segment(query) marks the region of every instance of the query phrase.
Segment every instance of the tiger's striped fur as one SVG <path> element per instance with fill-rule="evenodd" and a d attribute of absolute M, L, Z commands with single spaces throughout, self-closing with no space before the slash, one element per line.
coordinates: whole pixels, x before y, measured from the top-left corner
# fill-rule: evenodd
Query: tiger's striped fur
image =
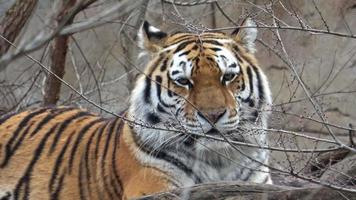
<path fill-rule="evenodd" d="M 254 28 L 240 30 L 230 36 L 223 33 L 211 32 L 198 34 L 188 33 L 179 33 L 168 35 L 145 22 L 140 33 L 140 46 L 146 49 L 151 58 L 145 70 L 145 74 L 138 79 L 131 95 L 130 105 L 126 116 L 131 122 L 124 121 L 118 118 L 106 119 L 92 113 L 79 109 L 66 107 L 33 109 L 16 114 L 0 117 L 0 198 L 15 199 L 111 199 L 131 198 L 179 187 L 216 181 L 242 180 L 257 183 L 271 183 L 268 165 L 268 150 L 241 146 L 233 147 L 225 141 L 217 141 L 203 136 L 221 137 L 225 140 L 251 143 L 259 145 L 268 145 L 264 130 L 267 126 L 268 110 L 271 103 L 271 96 L 267 80 L 254 57 L 254 42 L 257 32 Z M 253 21 L 247 20 L 244 26 L 253 26 Z"/>

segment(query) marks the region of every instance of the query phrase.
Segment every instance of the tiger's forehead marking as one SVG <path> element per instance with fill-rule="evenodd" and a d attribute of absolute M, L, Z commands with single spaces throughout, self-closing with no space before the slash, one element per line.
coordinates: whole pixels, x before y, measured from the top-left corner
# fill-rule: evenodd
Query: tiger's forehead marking
<path fill-rule="evenodd" d="M 240 67 L 236 57 L 230 48 L 225 44 L 229 44 L 233 42 L 231 38 L 227 37 L 221 33 L 207 33 L 202 35 L 188 34 L 176 34 L 174 38 L 169 39 L 167 43 L 172 45 L 167 47 L 162 50 L 167 52 L 172 51 L 173 53 L 172 58 L 170 63 L 169 74 L 172 79 L 176 79 L 181 77 L 185 77 L 190 78 L 192 71 L 194 67 L 194 60 L 200 56 L 203 56 L 217 63 L 217 65 L 222 72 L 223 73 L 240 73 Z M 196 53 L 183 54 L 185 52 L 190 50 L 198 52 Z M 186 47 L 191 47 L 189 48 L 181 48 L 183 44 Z M 218 35 L 220 37 L 215 37 Z M 192 48 L 195 47 L 195 50 Z"/>
<path fill-rule="evenodd" d="M 161 51 L 165 51 L 173 49 L 180 45 L 182 43 L 189 42 L 199 44 L 201 44 L 208 41 L 214 41 L 218 42 L 222 44 L 231 43 L 232 39 L 228 37 L 223 33 L 213 32 L 209 33 L 196 34 L 190 33 L 176 33 L 169 37 L 165 43 L 165 48 Z"/>
<path fill-rule="evenodd" d="M 190 77 L 193 68 L 193 64 L 192 60 L 188 59 L 188 57 L 186 56 L 180 56 L 179 53 L 175 53 L 177 54 L 174 54 L 170 64 L 169 74 L 172 79 L 177 79 L 181 77 Z"/>

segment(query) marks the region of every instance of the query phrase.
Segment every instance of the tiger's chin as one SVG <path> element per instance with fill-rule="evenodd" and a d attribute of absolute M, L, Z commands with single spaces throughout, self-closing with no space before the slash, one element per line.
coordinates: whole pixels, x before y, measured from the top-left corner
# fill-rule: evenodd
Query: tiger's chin
<path fill-rule="evenodd" d="M 213 128 L 212 128 L 203 135 L 201 136 L 194 136 L 190 139 L 190 143 L 187 145 L 191 145 L 194 144 L 197 151 L 208 151 L 206 152 L 213 151 L 226 150 L 230 149 L 234 149 L 234 142 L 247 143 L 249 143 L 248 140 L 241 135 L 232 130 L 223 132 L 224 131 L 218 131 L 217 129 Z"/>
<path fill-rule="evenodd" d="M 208 139 L 200 139 L 196 142 L 196 146 L 195 148 L 197 152 L 211 152 L 218 151 L 218 153 L 221 149 L 221 151 L 229 149 L 233 148 L 232 147 L 228 142 L 224 141 L 219 141 Z"/>

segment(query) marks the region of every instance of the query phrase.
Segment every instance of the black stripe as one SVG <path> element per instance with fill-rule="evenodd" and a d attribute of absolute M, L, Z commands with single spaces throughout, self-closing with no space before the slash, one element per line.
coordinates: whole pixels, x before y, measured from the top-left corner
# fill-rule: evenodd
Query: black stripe
<path fill-rule="evenodd" d="M 172 98 L 173 96 L 173 94 L 171 93 L 173 93 L 170 88 L 171 88 L 171 80 L 168 80 L 167 83 L 167 92 L 168 96 Z M 167 77 L 170 77 L 168 70 L 167 72 Z"/>
<path fill-rule="evenodd" d="M 249 96 L 243 101 L 245 102 L 249 102 L 249 106 L 252 107 L 256 104 L 254 102 L 251 98 L 253 94 L 254 90 L 253 83 L 253 77 L 252 72 L 250 67 L 247 67 L 247 72 L 249 80 L 249 84 L 250 92 Z"/>
<path fill-rule="evenodd" d="M 157 106 L 157 110 L 160 112 L 168 114 L 166 113 L 168 113 L 159 103 Z"/>
<path fill-rule="evenodd" d="M 109 189 L 110 184 L 108 184 L 107 179 L 111 177 L 107 177 L 105 173 L 105 166 L 106 156 L 108 151 L 110 139 L 112 135 L 115 125 L 115 121 L 110 121 L 108 125 L 110 130 L 106 131 L 107 138 L 106 136 L 106 141 L 104 147 L 104 151 L 101 158 L 101 169 L 104 186 L 105 189 L 108 193 L 110 197 L 110 199 L 114 199 L 114 195 L 116 195 L 116 193 L 115 189 L 114 192 L 115 194 L 112 194 L 111 190 Z M 120 196 L 120 193 L 119 195 L 116 196 Z"/>
<path fill-rule="evenodd" d="M 165 103 L 161 101 L 161 91 L 162 77 L 157 75 L 155 79 L 156 81 L 157 96 L 160 102 L 162 102 L 163 105 L 165 105 Z"/>
<path fill-rule="evenodd" d="M 104 125 L 100 126 L 102 127 L 97 127 L 89 137 L 89 138 L 85 147 L 85 159 L 84 159 L 86 164 L 87 165 L 85 165 L 88 176 L 90 177 L 89 161 L 90 163 L 89 156 L 90 148 L 92 144 L 92 141 L 94 137 L 99 131 L 100 129 L 104 127 Z"/>
<path fill-rule="evenodd" d="M 178 116 L 178 115 L 183 109 L 184 108 L 180 107 L 176 110 L 175 115 L 177 118 Z"/>
<path fill-rule="evenodd" d="M 208 48 L 211 49 L 211 50 L 216 52 L 221 51 L 221 48 L 212 47 L 214 48 Z"/>
<path fill-rule="evenodd" d="M 61 178 L 57 178 L 59 169 L 62 165 L 63 161 L 63 158 L 68 147 L 75 133 L 75 131 L 73 131 L 69 136 L 66 141 L 63 147 L 60 151 L 59 154 L 56 159 L 52 173 L 49 183 L 48 187 L 50 192 L 51 198 L 52 199 L 58 199 L 60 193 L 63 187 L 63 181 L 65 176 L 63 172 L 60 177 Z M 56 183 L 57 181 L 57 185 Z"/>
<path fill-rule="evenodd" d="M 211 57 L 207 57 L 206 59 L 214 63 L 216 61 Z M 222 55 L 221 57 L 223 58 L 223 57 L 227 58 L 226 57 Z"/>
<path fill-rule="evenodd" d="M 161 66 L 160 69 L 161 72 L 165 71 L 167 68 L 168 57 L 167 59 L 166 57 L 164 61 L 163 61 Z"/>
<path fill-rule="evenodd" d="M 133 134 L 133 138 L 136 145 L 140 147 L 139 151 L 140 150 L 144 152 L 148 155 L 155 157 L 155 158 L 163 160 L 168 162 L 172 164 L 177 167 L 190 177 L 192 177 L 195 181 L 195 183 L 201 183 L 202 181 L 198 176 L 194 174 L 193 170 L 188 167 L 183 163 L 179 160 L 171 156 L 165 152 L 161 149 L 154 149 L 151 147 L 146 143 L 142 143 L 137 136 L 137 134 Z"/>
<path fill-rule="evenodd" d="M 237 67 L 236 63 L 234 63 L 228 66 L 230 68 L 236 68 Z"/>
<path fill-rule="evenodd" d="M 233 45 L 233 49 L 237 52 L 241 51 L 240 50 L 238 46 L 237 45 Z"/>
<path fill-rule="evenodd" d="M 53 119 L 57 116 L 66 112 L 76 109 L 77 108 L 73 108 L 69 107 L 70 108 L 54 109 L 50 110 L 47 114 L 37 126 L 34 130 L 30 135 L 30 139 L 32 137 L 39 132 L 40 132 L 41 128 L 45 125 L 52 119 Z"/>
<path fill-rule="evenodd" d="M 254 91 L 253 82 L 253 77 L 252 72 L 250 67 L 247 67 L 247 72 L 249 80 L 250 90 L 250 97 L 252 95 Z"/>
<path fill-rule="evenodd" d="M 183 42 L 177 46 L 178 47 L 174 50 L 173 54 L 174 54 L 180 51 L 185 48 L 185 47 L 195 41 L 185 41 L 187 42 Z"/>
<path fill-rule="evenodd" d="M 55 130 L 58 126 L 60 124 L 57 124 L 51 128 L 44 136 L 35 150 L 33 154 L 33 156 L 30 163 L 27 167 L 24 174 L 20 179 L 16 185 L 14 192 L 14 195 L 15 199 L 19 199 L 20 191 L 21 190 L 25 190 L 21 193 L 25 196 L 22 198 L 26 200 L 29 199 L 30 186 L 30 183 L 32 171 L 35 165 L 39 159 L 41 155 L 47 141 L 50 136 Z"/>
<path fill-rule="evenodd" d="M 170 105 L 164 102 L 161 97 L 161 93 L 162 77 L 160 76 L 156 76 L 156 80 L 157 96 L 159 100 L 160 103 L 165 107 L 175 107 L 174 105 Z"/>
<path fill-rule="evenodd" d="M 198 45 L 194 45 L 191 49 L 192 50 L 197 50 L 198 49 Z"/>
<path fill-rule="evenodd" d="M 252 65 L 252 66 L 255 71 L 256 76 L 258 84 L 259 98 L 260 104 L 261 106 L 261 100 L 262 102 L 265 98 L 264 94 L 264 90 L 261 78 L 260 76 L 260 72 L 256 66 Z"/>
<path fill-rule="evenodd" d="M 172 76 L 177 74 L 181 72 L 178 70 L 173 70 L 171 74 L 172 74 Z"/>
<path fill-rule="evenodd" d="M 244 91 L 246 87 L 245 84 L 245 80 L 242 75 L 242 79 L 241 77 L 242 81 L 241 91 Z M 242 74 L 242 69 L 241 72 Z"/>
<path fill-rule="evenodd" d="M 117 149 L 118 149 L 121 147 L 119 146 L 120 142 L 120 135 L 123 130 L 124 122 L 124 120 L 118 119 L 115 120 L 120 122 L 116 130 L 115 131 L 114 148 L 112 156 L 112 168 L 114 175 L 115 181 L 119 186 L 120 187 L 116 189 L 120 189 L 119 194 L 120 192 L 120 199 L 122 198 L 123 188 L 120 178 L 119 174 L 117 171 L 118 168 L 115 161 L 118 161 L 116 160 L 117 156 Z"/>
<path fill-rule="evenodd" d="M 4 168 L 7 164 L 12 156 L 21 144 L 23 140 L 27 134 L 29 129 L 31 125 L 30 124 L 27 128 L 28 123 L 36 116 L 41 114 L 47 111 L 48 110 L 47 108 L 43 108 L 29 114 L 25 117 L 22 120 L 18 126 L 18 128 L 13 132 L 12 136 L 9 141 L 6 145 L 5 148 L 5 157 L 3 162 L 1 163 L 0 168 Z M 26 126 L 26 129 L 21 135 L 20 132 L 25 128 Z"/>
<path fill-rule="evenodd" d="M 148 104 L 151 104 L 151 95 L 150 97 L 151 91 L 151 78 L 150 76 L 146 76 L 145 78 L 146 86 L 145 84 L 144 95 L 144 102 Z"/>
<path fill-rule="evenodd" d="M 99 133 L 96 139 L 95 155 L 95 159 L 98 159 L 99 155 L 99 148 L 103 133 L 104 133 L 106 128 L 109 124 L 110 123 L 107 123 L 101 127 L 99 131 Z"/>
<path fill-rule="evenodd" d="M 122 190 L 119 178 L 119 176 L 114 168 L 114 164 L 116 159 L 115 155 L 116 153 L 115 151 L 117 146 L 116 142 L 118 141 L 117 134 L 118 130 L 122 124 L 119 118 L 115 118 L 117 119 L 114 119 L 114 129 L 113 129 L 111 134 L 113 135 L 114 139 L 113 141 L 110 135 L 110 143 L 114 143 L 110 146 L 114 146 L 112 148 L 111 158 L 112 166 L 111 164 L 112 169 L 110 170 L 112 170 L 110 174 L 113 172 L 114 174 L 114 176 L 110 176 L 111 182 L 111 186 L 113 186 L 114 191 L 117 197 L 121 197 L 122 195 Z M 104 159 L 107 160 L 109 159 Z"/>
<path fill-rule="evenodd" d="M 247 104 L 251 107 L 254 107 L 255 105 L 255 103 L 253 99 L 249 97 L 247 99 L 243 99 L 244 104 L 245 103 L 249 103 Z"/>
<path fill-rule="evenodd" d="M 56 135 L 54 137 L 53 142 L 50 148 L 48 155 L 51 155 L 54 151 L 56 146 L 60 139 L 60 137 L 64 131 L 69 125 L 71 123 L 75 120 L 82 117 L 87 116 L 93 116 L 93 115 L 87 112 L 79 112 L 77 113 L 76 113 L 72 116 L 66 119 L 65 121 L 61 122 L 61 125 L 56 133 Z"/>
<path fill-rule="evenodd" d="M 92 181 L 91 180 L 90 166 L 89 166 L 91 159 L 89 159 L 89 155 L 91 144 L 92 146 L 92 141 L 95 135 L 98 133 L 99 129 L 103 127 L 105 125 L 101 125 L 101 127 L 97 127 L 90 136 L 85 147 L 85 153 L 84 157 L 86 173 L 87 180 L 86 181 L 87 189 L 89 193 L 89 196 L 91 196 L 91 192 L 90 185 Z"/>
<path fill-rule="evenodd" d="M 204 40 L 201 42 L 206 43 L 207 43 L 219 46 L 223 46 L 223 44 L 215 40 Z"/>
<path fill-rule="evenodd" d="M 259 112 L 256 110 L 252 112 L 253 119 L 251 120 L 255 121 L 258 117 Z"/>
<path fill-rule="evenodd" d="M 87 124 L 83 127 L 81 129 L 73 145 L 73 147 L 70 154 L 69 163 L 69 173 L 71 174 L 73 167 L 73 163 L 77 150 L 79 146 L 79 144 L 84 136 L 92 126 L 96 124 L 105 120 L 106 119 L 100 118 L 95 120 L 94 120 Z"/>

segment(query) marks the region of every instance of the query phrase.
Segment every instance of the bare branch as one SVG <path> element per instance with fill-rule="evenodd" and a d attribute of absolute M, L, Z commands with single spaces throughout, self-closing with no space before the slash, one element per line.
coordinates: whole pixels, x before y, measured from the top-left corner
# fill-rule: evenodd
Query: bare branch
<path fill-rule="evenodd" d="M 190 2 L 186 1 L 167 0 L 163 0 L 164 3 L 168 3 L 180 6 L 194 6 L 204 4 L 208 4 L 215 3 L 218 1 L 216 0 L 198 0 Z"/>
<path fill-rule="evenodd" d="M 60 35 L 64 35 L 71 34 L 86 30 L 103 25 L 115 19 L 117 19 L 128 14 L 137 8 L 142 5 L 142 0 L 138 0 L 134 1 L 130 0 L 125 0 L 120 2 L 116 5 L 82 22 L 76 23 L 73 24 L 65 27 L 61 30 L 59 31 Z"/>
<path fill-rule="evenodd" d="M 36 7 L 38 0 L 17 0 L 12 6 L 6 13 L 5 16 L 0 23 L 0 35 L 1 35 L 9 40 L 10 42 L 14 42 L 17 37 L 25 26 L 26 23 L 30 18 L 33 12 Z M 11 45 L 7 42 L 1 38 L 0 43 L 0 57 L 5 53 L 7 52 Z"/>
<path fill-rule="evenodd" d="M 0 60 L 0 72 L 6 68 L 10 62 L 23 55 L 37 50 L 50 41 L 55 37 L 56 37 L 59 32 L 69 21 L 73 20 L 74 16 L 79 12 L 84 9 L 95 1 L 91 0 L 89 1 L 81 1 L 64 14 L 67 14 L 64 16 L 62 16 L 62 20 L 55 25 L 58 25 L 53 28 L 50 24 L 52 24 L 52 21 L 50 19 L 40 32 L 36 34 L 31 38 L 25 41 L 22 41 L 18 47 L 17 47 L 13 53 L 9 52 L 2 56 Z M 5 35 L 0 34 L 0 37 L 4 40 L 9 44 L 13 43 L 4 36 Z M 50 30 L 47 29 L 51 26 Z"/>
<path fill-rule="evenodd" d="M 272 29 L 285 30 L 293 30 L 297 31 L 308 32 L 313 35 L 320 34 L 330 35 L 339 37 L 356 39 L 356 35 L 343 33 L 339 32 L 330 31 L 318 29 L 310 28 L 304 28 L 292 26 L 271 26 L 263 25 L 261 26 L 237 26 L 220 28 L 210 29 L 212 31 L 235 30 L 233 29 L 240 28 L 252 28 L 265 29 L 269 29 L 274 30 Z"/>

